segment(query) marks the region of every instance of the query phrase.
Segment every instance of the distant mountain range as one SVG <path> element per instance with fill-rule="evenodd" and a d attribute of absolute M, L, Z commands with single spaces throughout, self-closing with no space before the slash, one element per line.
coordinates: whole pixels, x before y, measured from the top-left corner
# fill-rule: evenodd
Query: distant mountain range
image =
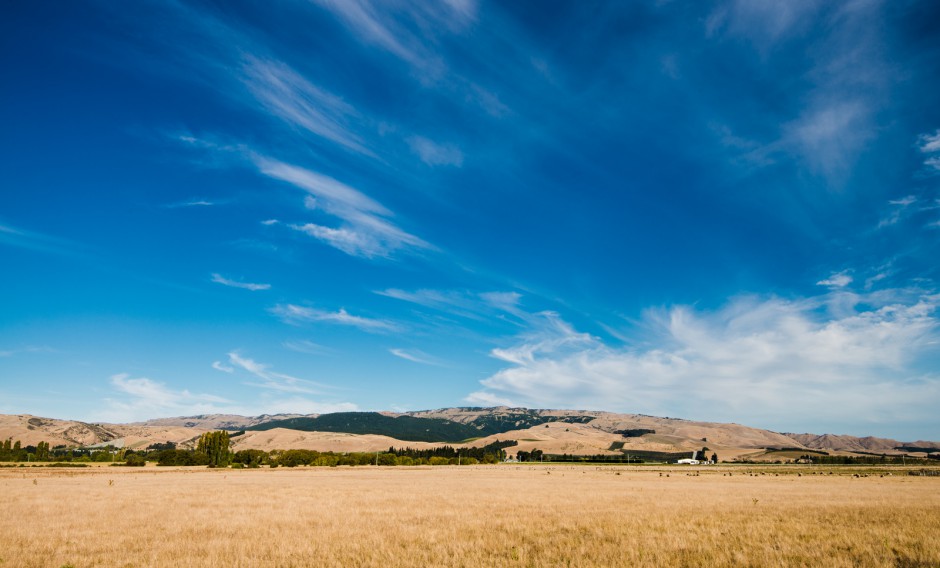
<path fill-rule="evenodd" d="M 940 452 L 940 442 L 923 441 L 905 442 L 881 438 L 834 435 L 780 433 L 734 424 L 711 423 L 633 414 L 622 414 L 599 411 L 548 410 L 500 407 L 488 408 L 462 407 L 401 413 L 381 412 L 350 412 L 316 415 L 282 414 L 250 417 L 218 414 L 156 419 L 130 424 L 99 424 L 22 415 L 0 415 L 0 439 L 20 440 L 23 445 L 34 445 L 43 440 L 53 446 L 84 446 L 107 443 L 136 449 L 170 441 L 186 447 L 207 430 L 246 431 L 232 439 L 236 449 L 315 449 L 325 451 L 378 451 L 394 446 L 428 447 L 445 444 L 457 446 L 484 445 L 499 440 L 516 440 L 515 450 L 541 449 L 547 453 L 586 455 L 643 452 L 677 453 L 708 447 L 724 459 L 751 458 L 773 450 L 811 450 L 840 453 L 925 455 Z"/>

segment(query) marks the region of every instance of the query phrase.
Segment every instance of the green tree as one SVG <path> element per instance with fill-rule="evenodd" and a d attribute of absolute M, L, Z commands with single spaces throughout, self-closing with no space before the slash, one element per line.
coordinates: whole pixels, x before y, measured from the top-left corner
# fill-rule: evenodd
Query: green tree
<path fill-rule="evenodd" d="M 230 437 L 228 431 L 220 430 L 221 431 L 207 432 L 201 436 L 197 445 L 196 452 L 208 456 L 209 467 L 226 467 L 231 463 L 232 457 L 232 453 L 230 450 Z"/>
<path fill-rule="evenodd" d="M 253 449 L 246 450 L 241 450 L 235 453 L 233 459 L 233 463 L 240 463 L 246 465 L 251 468 L 255 468 L 267 463 L 269 459 L 268 453 L 261 450 Z"/>
<path fill-rule="evenodd" d="M 130 466 L 146 466 L 146 460 L 143 455 L 137 454 L 129 454 L 126 459 L 125 465 Z"/>
<path fill-rule="evenodd" d="M 397 459 L 394 453 L 383 453 L 378 455 L 377 460 L 378 465 L 383 466 L 392 466 L 397 465 Z"/>

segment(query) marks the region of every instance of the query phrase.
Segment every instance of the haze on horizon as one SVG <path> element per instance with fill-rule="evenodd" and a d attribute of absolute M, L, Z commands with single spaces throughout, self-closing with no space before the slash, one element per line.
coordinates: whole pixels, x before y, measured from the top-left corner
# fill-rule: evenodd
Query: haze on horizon
<path fill-rule="evenodd" d="M 874 435 L 904 440 L 935 439 L 940 431 L 940 290 L 940 107 L 936 103 L 940 74 L 940 4 L 924 2 L 498 2 L 457 0 L 443 2 L 295 1 L 280 3 L 139 2 L 132 5 L 90 1 L 60 3 L 7 2 L 0 7 L 0 275 L 0 412 L 118 422 L 207 413 L 308 413 L 501 405 L 599 410 L 737 423 L 779 431 Z"/>

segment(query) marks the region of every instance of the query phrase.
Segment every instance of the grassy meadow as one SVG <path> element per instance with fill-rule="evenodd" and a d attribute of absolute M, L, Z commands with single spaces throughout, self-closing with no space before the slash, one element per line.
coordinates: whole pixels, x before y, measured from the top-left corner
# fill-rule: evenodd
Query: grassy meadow
<path fill-rule="evenodd" d="M 901 471 L 838 469 L 833 476 L 809 470 L 740 467 L 684 468 L 604 467 L 548 465 L 390 468 L 319 468 L 220 470 L 200 468 L 0 468 L 2 498 L 0 567 L 129 567 L 202 566 L 235 567 L 367 566 L 870 566 L 915 567 L 940 566 L 940 477 L 912 477 Z"/>

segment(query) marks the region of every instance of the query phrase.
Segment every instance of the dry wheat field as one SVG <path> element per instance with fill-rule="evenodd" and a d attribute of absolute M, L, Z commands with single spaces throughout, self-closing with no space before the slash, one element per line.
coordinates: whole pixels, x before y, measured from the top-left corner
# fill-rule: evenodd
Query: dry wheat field
<path fill-rule="evenodd" d="M 2 498 L 0 567 L 114 567 L 493 566 L 940 566 L 940 478 L 906 476 L 781 474 L 749 475 L 742 469 L 721 468 L 694 470 L 566 466 L 504 466 L 399 468 L 317 468 L 233 470 L 142 468 L 96 468 L 92 469 L 20 468 L 0 470 Z"/>

